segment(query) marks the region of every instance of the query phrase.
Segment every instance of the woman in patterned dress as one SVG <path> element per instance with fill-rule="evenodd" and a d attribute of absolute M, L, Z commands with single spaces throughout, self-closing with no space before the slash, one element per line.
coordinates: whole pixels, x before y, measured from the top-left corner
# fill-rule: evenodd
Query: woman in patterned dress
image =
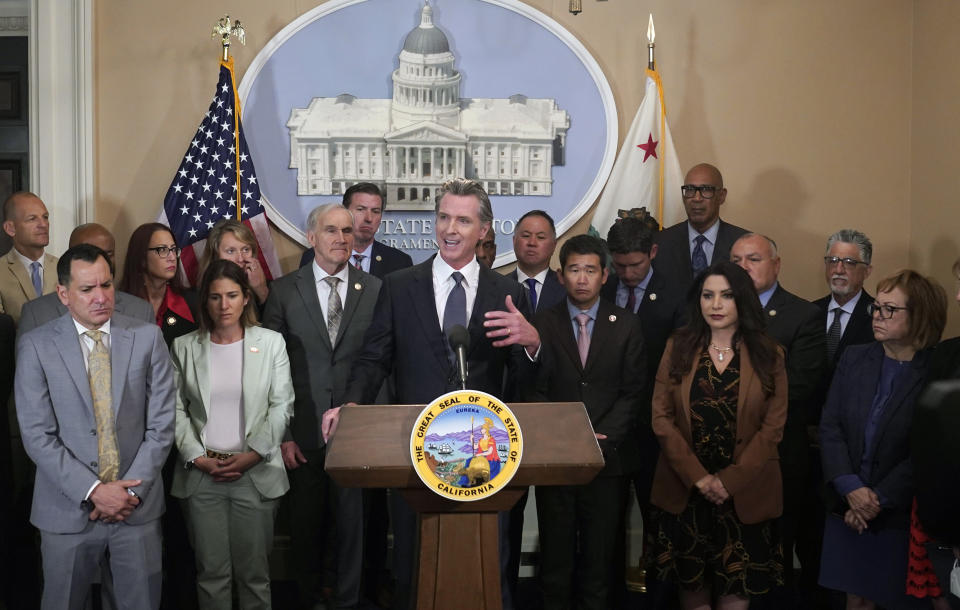
<path fill-rule="evenodd" d="M 727 260 L 712 265 L 698 277 L 688 299 L 690 322 L 674 334 L 667 346 L 657 374 L 653 400 L 653 428 L 662 448 L 650 499 L 656 508 L 653 564 L 660 578 L 678 584 L 682 608 L 744 609 L 749 606 L 750 597 L 764 593 L 783 581 L 783 556 L 773 521 L 782 513 L 782 486 L 777 449 L 786 419 L 787 383 L 782 350 L 763 331 L 763 318 L 757 294 L 747 273 Z"/>

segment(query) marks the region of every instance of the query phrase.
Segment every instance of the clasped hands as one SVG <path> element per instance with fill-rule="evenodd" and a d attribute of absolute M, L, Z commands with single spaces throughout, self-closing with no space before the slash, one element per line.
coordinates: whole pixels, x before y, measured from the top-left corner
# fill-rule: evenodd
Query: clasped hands
<path fill-rule="evenodd" d="M 844 513 L 844 520 L 845 524 L 860 533 L 867 529 L 869 521 L 875 518 L 879 515 L 881 509 L 878 496 L 873 490 L 867 487 L 862 487 L 852 491 L 846 495 L 846 500 L 850 508 Z"/>
<path fill-rule="evenodd" d="M 714 474 L 708 474 L 695 483 L 697 490 L 709 501 L 717 505 L 720 505 L 730 498 L 730 494 L 726 489 L 718 476 Z"/>
<path fill-rule="evenodd" d="M 100 520 L 107 523 L 123 522 L 140 503 L 140 499 L 127 489 L 142 485 L 142 480 L 119 480 L 111 482 L 96 484 L 88 499 L 94 506 L 88 517 L 92 521 Z"/>
<path fill-rule="evenodd" d="M 213 477 L 214 482 L 230 482 L 238 480 L 244 472 L 258 463 L 263 459 L 261 455 L 252 450 L 246 452 L 234 454 L 225 459 L 220 459 L 203 456 L 195 459 L 192 464 L 197 468 Z"/>

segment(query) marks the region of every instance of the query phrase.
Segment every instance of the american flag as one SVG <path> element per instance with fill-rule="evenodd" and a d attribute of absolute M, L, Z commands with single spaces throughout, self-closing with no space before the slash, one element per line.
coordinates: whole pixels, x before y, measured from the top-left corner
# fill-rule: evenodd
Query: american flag
<path fill-rule="evenodd" d="M 239 219 L 254 231 L 259 247 L 259 261 L 267 278 L 278 277 L 281 272 L 277 255 L 271 238 L 259 185 L 240 121 L 240 111 L 236 94 L 232 57 L 220 64 L 219 81 L 212 102 L 191 142 L 166 195 L 160 221 L 171 228 L 177 244 L 183 249 L 181 261 L 189 283 L 195 285 L 198 264 L 209 231 L 221 218 L 237 218 L 239 205 Z"/>

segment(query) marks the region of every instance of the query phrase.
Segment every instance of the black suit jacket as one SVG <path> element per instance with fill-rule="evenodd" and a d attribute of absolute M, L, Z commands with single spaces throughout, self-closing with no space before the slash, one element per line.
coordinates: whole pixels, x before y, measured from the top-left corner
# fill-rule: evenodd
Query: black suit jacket
<path fill-rule="evenodd" d="M 806 426 L 818 422 L 822 394 L 823 374 L 826 367 L 825 338 L 821 312 L 817 306 L 791 293 L 779 285 L 764 308 L 768 335 L 781 344 L 786 352 L 786 366 L 788 378 L 788 409 L 783 438 L 779 446 L 781 468 L 784 476 L 800 477 L 805 473 L 808 463 L 808 447 Z"/>
<path fill-rule="evenodd" d="M 825 481 L 828 485 L 828 507 L 835 511 L 843 511 L 846 503 L 836 492 L 831 483 L 839 475 L 858 474 L 865 447 L 865 430 L 878 384 L 884 354 L 882 344 L 875 343 L 848 347 L 837 366 L 835 382 L 831 386 L 820 424 L 820 440 Z M 924 386 L 928 369 L 928 353 L 923 351 L 916 354 L 882 411 L 873 440 L 875 447 L 871 476 L 863 482 L 887 500 L 872 526 L 908 529 L 914 489 L 913 470 L 910 449 L 910 434 L 916 400 Z"/>
<path fill-rule="evenodd" d="M 654 269 L 673 282 L 675 282 L 683 295 L 692 284 L 694 278 L 690 251 L 687 220 L 663 230 L 656 235 L 658 250 L 653 262 Z M 720 218 L 718 232 L 712 259 L 709 264 L 729 259 L 732 246 L 737 239 L 748 231 L 740 227 L 727 223 Z"/>
<path fill-rule="evenodd" d="M 838 363 L 843 352 L 848 346 L 869 343 L 875 341 L 872 329 L 872 318 L 867 312 L 867 306 L 874 301 L 874 297 L 862 289 L 861 294 L 843 334 L 832 362 L 828 362 L 828 375 L 832 376 L 833 371 Z M 833 296 L 829 294 L 813 302 L 821 309 L 821 327 L 825 336 L 827 327 L 829 312 L 827 311 Z"/>
<path fill-rule="evenodd" d="M 542 339 L 541 360 L 533 400 L 551 402 L 583 401 L 595 432 L 606 435 L 599 443 L 605 459 L 602 475 L 617 475 L 630 473 L 639 466 L 639 448 L 634 429 L 646 380 L 646 362 L 642 332 L 637 316 L 601 298 L 592 333 L 586 366 L 581 363 L 566 300 L 537 314 L 534 321 Z"/>
<path fill-rule="evenodd" d="M 412 266 L 412 260 L 409 255 L 397 249 L 375 240 L 371 248 L 370 274 L 381 279 L 387 274 L 397 270 Z M 314 261 L 315 255 L 312 249 L 308 248 L 301 257 L 300 268 Z M 352 257 L 349 264 L 353 264 Z"/>
<path fill-rule="evenodd" d="M 316 282 L 312 267 L 301 268 L 273 282 L 265 308 L 263 325 L 282 334 L 286 342 L 295 394 L 294 415 L 289 426 L 292 437 L 302 449 L 317 449 L 324 446 L 320 428 L 323 412 L 346 401 L 343 397 L 345 386 L 355 359 L 363 346 L 363 338 L 373 316 L 373 312 L 382 280 L 349 266 L 347 293 L 338 334 L 332 346 L 317 293 Z M 372 389 L 375 398 L 380 386 L 379 382 Z"/>
<path fill-rule="evenodd" d="M 424 262 L 392 273 L 385 277 L 370 326 L 364 339 L 364 347 L 352 371 L 343 402 L 371 404 L 383 379 L 392 372 L 395 376 L 397 403 L 424 404 L 447 392 L 457 389 L 454 379 L 454 371 L 447 353 L 448 341 L 440 326 L 434 298 L 431 258 Z M 505 296 L 510 295 L 520 311 L 528 313 L 529 305 L 524 288 L 515 281 L 481 266 L 476 299 L 468 325 L 470 343 L 467 356 L 469 371 L 467 387 L 512 400 L 514 396 L 502 396 L 508 367 L 521 380 L 531 378 L 535 368 L 519 345 L 496 349 L 486 336 L 483 325 L 485 311 L 505 310 Z"/>
<path fill-rule="evenodd" d="M 536 311 L 538 312 L 549 308 L 564 300 L 566 296 L 566 289 L 557 277 L 557 272 L 549 268 L 537 301 Z M 506 275 L 515 281 L 518 281 L 518 275 L 515 269 Z M 520 285 L 529 293 L 529 288 L 525 285 Z"/>

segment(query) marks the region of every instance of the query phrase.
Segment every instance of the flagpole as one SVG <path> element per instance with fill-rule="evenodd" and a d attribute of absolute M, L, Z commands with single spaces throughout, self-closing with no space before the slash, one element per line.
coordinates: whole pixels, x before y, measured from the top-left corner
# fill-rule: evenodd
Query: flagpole
<path fill-rule="evenodd" d="M 230 75 L 230 83 L 234 100 L 233 126 L 234 140 L 236 180 L 235 178 L 236 198 L 235 207 L 238 221 L 242 219 L 241 209 L 242 201 L 240 165 L 240 156 L 241 152 L 239 124 L 241 111 L 239 98 L 236 88 L 236 81 L 234 69 L 234 62 L 229 50 L 231 36 L 236 37 L 241 44 L 245 45 L 245 30 L 240 21 L 236 20 L 231 27 L 229 13 L 218 21 L 212 32 L 211 38 L 219 36 L 222 47 L 222 53 L 221 66 L 226 68 Z"/>
<path fill-rule="evenodd" d="M 663 221 L 664 207 L 664 176 L 665 168 L 664 166 L 666 157 L 665 152 L 666 147 L 665 136 L 665 106 L 663 102 L 662 84 L 656 71 L 655 58 L 655 31 L 652 13 L 649 16 L 647 33 L 648 43 L 648 70 L 654 73 L 655 79 L 657 83 L 658 94 L 661 107 L 660 118 L 660 141 L 663 147 L 661 154 L 661 160 L 659 164 L 658 215 L 658 219 L 660 230 L 662 230 L 664 225 Z"/>

